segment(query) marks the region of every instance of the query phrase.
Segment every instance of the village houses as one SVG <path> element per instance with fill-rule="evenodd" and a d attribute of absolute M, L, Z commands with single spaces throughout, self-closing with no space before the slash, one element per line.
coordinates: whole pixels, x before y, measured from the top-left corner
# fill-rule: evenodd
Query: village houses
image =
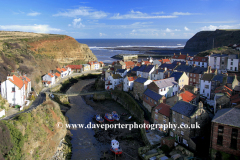
<path fill-rule="evenodd" d="M 133 90 L 133 96 L 137 99 L 142 99 L 143 94 L 144 92 L 147 88 L 148 84 L 149 84 L 153 81 L 145 78 L 139 77 L 134 81 Z"/>
<path fill-rule="evenodd" d="M 138 79 L 137 78 L 137 76 L 134 76 L 130 77 L 126 76 L 123 81 L 123 91 L 127 92 L 132 90 L 133 88 L 134 80 Z"/>
<path fill-rule="evenodd" d="M 189 83 L 189 78 L 185 72 L 174 72 L 169 76 L 171 77 L 175 78 L 174 79 L 178 84 L 181 90 L 186 84 L 187 86 Z"/>
<path fill-rule="evenodd" d="M 123 79 L 123 77 L 121 75 L 117 74 L 112 74 L 112 76 L 111 74 L 105 82 L 105 89 L 108 90 L 113 89 L 118 85 L 121 83 L 122 83 Z"/>

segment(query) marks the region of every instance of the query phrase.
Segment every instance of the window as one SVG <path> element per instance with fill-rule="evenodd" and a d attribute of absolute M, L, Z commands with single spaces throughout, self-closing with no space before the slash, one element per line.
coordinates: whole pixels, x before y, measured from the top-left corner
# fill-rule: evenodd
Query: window
<path fill-rule="evenodd" d="M 148 100 L 148 97 L 145 98 Z"/>
<path fill-rule="evenodd" d="M 173 122 L 176 122 L 175 118 L 173 118 Z"/>
<path fill-rule="evenodd" d="M 185 132 L 181 131 L 181 135 L 184 135 L 184 133 Z"/>
<path fill-rule="evenodd" d="M 166 124 L 166 120 L 163 120 L 163 123 Z"/>
<path fill-rule="evenodd" d="M 15 87 L 12 87 L 12 92 L 15 92 Z"/>
<path fill-rule="evenodd" d="M 155 100 L 154 102 L 155 106 L 157 104 Z"/>
<path fill-rule="evenodd" d="M 209 85 L 205 85 L 205 88 L 208 89 L 209 89 Z"/>
<path fill-rule="evenodd" d="M 205 93 L 205 90 L 203 88 L 203 93 Z"/>
<path fill-rule="evenodd" d="M 194 76 L 195 77 L 196 77 L 195 73 Z"/>
<path fill-rule="evenodd" d="M 158 109 L 155 109 L 155 112 L 158 113 Z"/>
<path fill-rule="evenodd" d="M 231 71 L 233 67 L 230 67 L 230 69 Z"/>
<path fill-rule="evenodd" d="M 230 148 L 235 149 L 237 149 L 237 141 L 238 133 L 238 129 L 234 129 L 233 127 L 231 137 L 231 143 Z"/>
<path fill-rule="evenodd" d="M 184 80 L 181 81 L 184 82 Z"/>
<path fill-rule="evenodd" d="M 187 142 L 184 138 L 183 140 L 183 143 L 187 146 L 188 146 Z"/>
<path fill-rule="evenodd" d="M 220 125 L 218 127 L 218 132 L 217 143 L 218 145 L 222 145 L 223 139 L 223 135 L 224 127 Z"/>
<path fill-rule="evenodd" d="M 163 118 L 166 119 L 166 116 L 164 114 Z"/>
<path fill-rule="evenodd" d="M 192 76 L 192 74 L 189 75 Z"/>
<path fill-rule="evenodd" d="M 190 83 L 192 80 L 192 78 L 190 78 Z"/>
<path fill-rule="evenodd" d="M 231 65 L 233 65 L 233 62 L 231 62 Z"/>
<path fill-rule="evenodd" d="M 199 74 L 199 78 L 201 78 L 201 74 Z"/>
<path fill-rule="evenodd" d="M 174 110 L 173 112 L 172 112 L 174 116 L 175 114 Z"/>
<path fill-rule="evenodd" d="M 182 120 L 184 117 L 184 115 L 182 115 Z"/>
<path fill-rule="evenodd" d="M 204 65 L 204 62 L 202 62 L 202 65 Z"/>
<path fill-rule="evenodd" d="M 195 82 L 195 79 L 193 79 L 193 82 Z"/>
<path fill-rule="evenodd" d="M 152 102 L 152 99 L 150 99 L 150 102 Z"/>
<path fill-rule="evenodd" d="M 209 93 L 207 93 L 207 97 L 209 97 Z"/>

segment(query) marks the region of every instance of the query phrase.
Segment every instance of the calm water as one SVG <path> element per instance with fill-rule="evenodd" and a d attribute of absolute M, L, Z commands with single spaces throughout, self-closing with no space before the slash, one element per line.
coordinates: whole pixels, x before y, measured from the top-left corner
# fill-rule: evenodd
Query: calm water
<path fill-rule="evenodd" d="M 187 41 L 187 39 L 75 39 L 80 43 L 87 44 L 94 54 L 95 54 L 99 61 L 103 61 L 105 63 L 110 63 L 116 60 L 109 58 L 117 54 L 138 54 L 141 52 L 135 51 L 113 50 L 116 47 L 156 47 L 161 49 L 163 48 L 167 48 L 174 49 L 178 47 L 184 47 Z M 109 49 L 104 49 L 107 48 Z"/>

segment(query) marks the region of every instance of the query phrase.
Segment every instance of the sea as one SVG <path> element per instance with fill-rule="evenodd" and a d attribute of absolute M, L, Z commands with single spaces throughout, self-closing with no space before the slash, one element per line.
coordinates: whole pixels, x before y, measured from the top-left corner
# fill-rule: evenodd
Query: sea
<path fill-rule="evenodd" d="M 184 53 L 185 52 L 177 48 L 181 47 L 182 49 L 185 45 L 188 39 L 75 39 L 80 43 L 87 44 L 92 51 L 96 56 L 98 60 L 98 61 L 102 61 L 105 63 L 111 63 L 117 59 L 110 58 L 113 56 L 119 54 L 141 54 L 145 53 L 142 51 L 138 51 L 118 50 L 114 50 L 114 48 L 118 48 L 120 47 L 124 48 L 131 47 L 148 47 L 159 48 L 162 52 L 165 48 L 167 53 L 171 54 L 180 52 Z"/>

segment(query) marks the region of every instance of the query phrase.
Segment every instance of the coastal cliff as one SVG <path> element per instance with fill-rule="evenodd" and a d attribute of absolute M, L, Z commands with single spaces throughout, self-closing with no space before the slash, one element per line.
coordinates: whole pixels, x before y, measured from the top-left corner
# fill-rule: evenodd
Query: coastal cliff
<path fill-rule="evenodd" d="M 227 46 L 230 44 L 239 44 L 240 42 L 240 30 L 221 30 L 217 29 L 216 31 L 201 31 L 195 34 L 192 38 L 188 40 L 184 48 L 184 49 L 188 50 L 201 51 L 208 50 L 214 48 L 225 46 Z"/>
<path fill-rule="evenodd" d="M 32 86 L 36 91 L 40 91 L 42 86 L 41 81 L 41 76 L 47 73 L 51 70 L 55 70 L 57 67 L 61 67 L 68 64 L 81 61 L 83 63 L 88 61 L 97 60 L 96 56 L 91 51 L 86 44 L 81 44 L 77 42 L 74 38 L 64 35 L 46 34 L 42 34 L 23 32 L 18 32 L 0 31 L 0 81 L 5 81 L 8 74 L 14 71 L 17 74 L 26 74 L 31 80 Z"/>
<path fill-rule="evenodd" d="M 11 120 L 4 121 L 0 121 L 0 159 L 51 159 L 55 154 L 58 150 L 62 150 L 62 157 L 67 157 L 71 150 L 70 146 L 65 139 L 67 132 L 66 127 L 59 127 L 58 122 L 65 126 L 66 122 L 65 118 L 61 112 L 60 107 L 57 103 L 50 100 L 48 100 L 29 113 L 23 113 Z"/>

